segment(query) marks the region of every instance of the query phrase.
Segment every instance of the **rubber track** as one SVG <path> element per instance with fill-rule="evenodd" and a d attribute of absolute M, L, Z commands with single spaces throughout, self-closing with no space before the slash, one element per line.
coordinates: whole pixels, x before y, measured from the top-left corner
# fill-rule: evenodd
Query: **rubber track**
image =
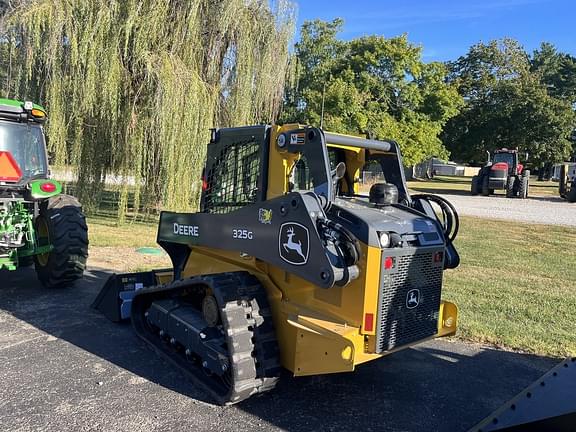
<path fill-rule="evenodd" d="M 154 348 L 159 354 L 168 359 L 185 372 L 193 382 L 202 386 L 214 400 L 223 405 L 235 404 L 252 396 L 272 389 L 277 382 L 280 369 L 277 343 L 265 289 L 255 277 L 246 272 L 231 272 L 185 279 L 162 286 L 143 289 L 139 291 L 133 300 L 132 313 L 132 322 L 137 335 Z M 157 335 L 149 330 L 144 314 L 154 300 L 173 296 L 196 285 L 211 288 L 218 302 L 225 331 L 232 369 L 233 385 L 226 391 L 218 381 L 206 375 L 199 366 L 190 361 L 181 353 L 174 350 Z"/>

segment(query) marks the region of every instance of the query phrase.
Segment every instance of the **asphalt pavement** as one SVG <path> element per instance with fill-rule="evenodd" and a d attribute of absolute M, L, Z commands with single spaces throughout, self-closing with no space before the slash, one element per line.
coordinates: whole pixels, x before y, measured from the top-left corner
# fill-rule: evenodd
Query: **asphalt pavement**
<path fill-rule="evenodd" d="M 31 268 L 13 273 L 0 272 L 0 431 L 267 431 L 272 430 L 301 431 L 466 431 L 553 366 L 559 360 L 497 350 L 444 339 L 425 343 L 359 367 L 352 373 L 293 379 L 287 372 L 274 391 L 230 407 L 214 406 L 203 392 L 170 365 L 159 358 L 134 335 L 129 325 L 111 323 L 89 306 L 109 274 L 93 268 L 75 288 L 49 291 L 40 287 Z"/>

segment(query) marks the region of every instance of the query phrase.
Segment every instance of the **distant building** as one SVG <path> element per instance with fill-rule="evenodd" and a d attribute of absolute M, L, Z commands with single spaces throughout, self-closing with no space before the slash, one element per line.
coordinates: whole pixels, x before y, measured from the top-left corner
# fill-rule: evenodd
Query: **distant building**
<path fill-rule="evenodd" d="M 417 178 L 431 178 L 436 175 L 447 176 L 472 176 L 477 174 L 480 168 L 476 167 L 469 167 L 449 161 L 443 161 L 437 158 L 433 158 L 416 165 L 412 169 L 412 177 Z"/>

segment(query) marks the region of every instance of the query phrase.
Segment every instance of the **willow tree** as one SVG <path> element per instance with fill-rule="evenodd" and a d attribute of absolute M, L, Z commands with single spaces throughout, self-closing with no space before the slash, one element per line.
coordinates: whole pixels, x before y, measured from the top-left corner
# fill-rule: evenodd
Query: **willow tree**
<path fill-rule="evenodd" d="M 71 165 L 77 168 L 78 192 L 85 205 L 95 206 L 107 175 L 121 180 L 121 203 L 119 213 L 123 219 L 127 206 L 128 189 L 135 188 L 135 206 L 140 203 L 178 210 L 186 210 L 196 207 L 198 199 L 200 170 L 211 127 L 237 125 L 274 121 L 281 103 L 288 58 L 288 46 L 293 34 L 294 6 L 286 0 L 156 0 L 36 0 L 10 13 L 3 40 L 10 58 L 1 63 L 11 65 L 5 91 L 22 98 L 33 98 L 43 102 L 49 110 L 50 119 L 47 130 L 49 145 L 56 165 Z"/>

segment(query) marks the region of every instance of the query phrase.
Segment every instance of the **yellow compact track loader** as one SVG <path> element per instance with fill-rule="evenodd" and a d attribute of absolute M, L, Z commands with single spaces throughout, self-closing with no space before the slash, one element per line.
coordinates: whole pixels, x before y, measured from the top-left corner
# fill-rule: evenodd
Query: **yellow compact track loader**
<path fill-rule="evenodd" d="M 457 322 L 457 306 L 441 299 L 443 270 L 457 267 L 460 260 L 452 242 L 458 231 L 458 217 L 452 205 L 442 198 L 429 195 L 409 196 L 398 144 L 328 133 L 318 128 L 291 124 L 282 126 L 258 126 L 212 130 L 204 172 L 200 213 L 161 212 L 157 241 L 170 256 L 174 269 L 111 276 L 93 304 L 114 322 L 130 317 L 136 333 L 157 351 L 181 368 L 220 404 L 233 404 L 274 387 L 282 367 L 299 376 L 353 371 L 356 366 L 432 338 L 455 334 Z M 366 165 L 381 167 L 382 182 L 373 184 L 368 196 L 360 194 L 359 177 Z"/>

